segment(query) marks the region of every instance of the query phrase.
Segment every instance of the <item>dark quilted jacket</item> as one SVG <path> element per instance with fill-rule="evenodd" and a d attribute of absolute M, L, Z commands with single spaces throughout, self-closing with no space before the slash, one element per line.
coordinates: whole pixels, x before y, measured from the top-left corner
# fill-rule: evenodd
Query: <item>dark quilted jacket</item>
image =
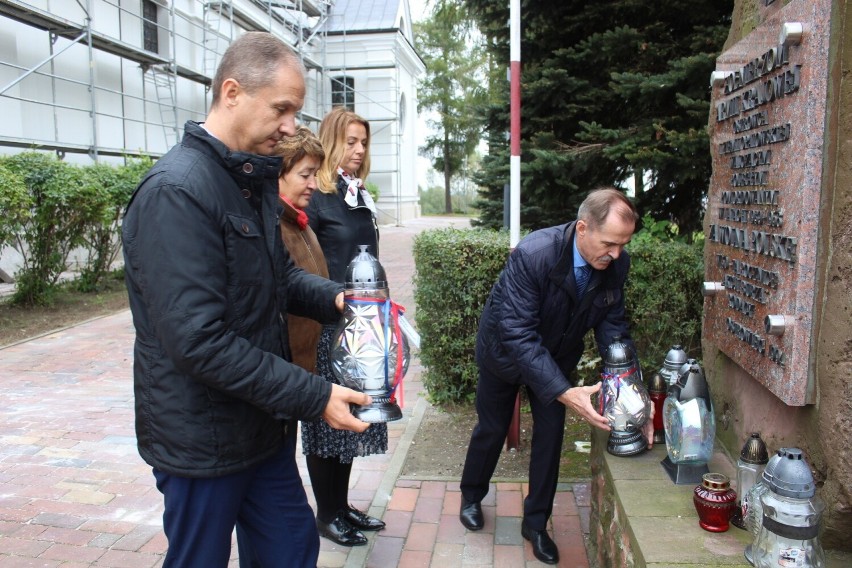
<path fill-rule="evenodd" d="M 155 164 L 135 192 L 124 218 L 123 237 L 126 279 L 136 333 L 134 352 L 134 383 L 137 437 L 140 454 L 148 464 L 171 474 L 193 477 L 218 476 L 240 471 L 275 454 L 281 447 L 288 421 L 319 418 L 329 398 L 331 384 L 284 360 L 289 357 L 287 330 L 281 312 L 312 316 L 330 324 L 339 318 L 333 299 L 343 287 L 295 268 L 282 244 L 278 226 L 279 207 L 276 182 L 281 159 L 232 152 L 195 123 L 188 122 L 183 140 Z"/>
<path fill-rule="evenodd" d="M 351 207 L 342 199 L 347 186 L 342 177 L 338 177 L 336 191 L 331 193 L 315 191 L 305 211 L 309 218 L 310 225 L 317 237 L 326 260 L 330 279 L 341 284 L 345 283 L 346 268 L 359 251 L 358 245 L 368 245 L 370 254 L 379 259 L 379 235 L 372 212 L 363 204 L 363 200 L 359 194 L 359 206 Z"/>

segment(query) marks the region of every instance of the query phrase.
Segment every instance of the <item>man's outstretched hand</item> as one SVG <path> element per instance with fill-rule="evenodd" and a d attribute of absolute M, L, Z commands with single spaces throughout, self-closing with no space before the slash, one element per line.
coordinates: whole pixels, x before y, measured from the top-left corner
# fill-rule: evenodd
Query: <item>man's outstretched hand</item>
<path fill-rule="evenodd" d="M 608 431 L 611 429 L 607 419 L 596 411 L 591 402 L 591 396 L 600 390 L 602 383 L 599 382 L 593 386 L 572 387 L 559 396 L 557 400 L 573 411 L 593 426 Z"/>
<path fill-rule="evenodd" d="M 650 415 L 647 421 L 643 426 L 642 430 L 645 437 L 647 441 L 647 446 L 649 450 L 653 447 L 654 429 L 653 425 L 655 414 L 655 408 L 654 404 L 651 404 L 651 410 Z"/>
<path fill-rule="evenodd" d="M 371 404 L 372 400 L 370 396 L 336 384 L 332 384 L 332 388 L 331 395 L 322 415 L 323 419 L 333 428 L 343 430 L 348 430 L 358 432 L 363 432 L 371 425 L 355 418 L 350 409 L 350 404 L 363 405 Z"/>

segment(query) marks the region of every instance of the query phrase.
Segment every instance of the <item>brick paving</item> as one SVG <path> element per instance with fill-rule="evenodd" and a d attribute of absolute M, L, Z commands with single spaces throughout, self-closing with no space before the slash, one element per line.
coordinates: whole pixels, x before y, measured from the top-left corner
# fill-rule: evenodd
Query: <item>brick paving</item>
<path fill-rule="evenodd" d="M 90 566 L 128 568 L 161 567 L 167 545 L 162 529 L 162 499 L 149 468 L 137 454 L 133 418 L 132 363 L 133 324 L 128 310 L 0 349 L 0 566 L 11 568 L 34 566 L 72 568 Z M 406 454 L 429 403 L 422 397 L 421 368 L 415 355 L 406 378 L 404 418 L 389 425 L 389 453 L 354 460 L 349 496 L 352 504 L 386 520 L 388 529 L 370 535 L 367 547 L 345 548 L 321 538 L 320 568 L 452 567 L 487 566 L 512 568 L 538 565 L 528 544 L 520 537 L 521 506 L 527 487 L 522 483 L 494 483 L 484 502 L 485 528 L 477 532 L 466 531 L 457 520 L 460 498 L 458 479 L 412 479 L 399 476 Z M 432 216 L 381 229 L 381 261 L 388 274 L 392 299 L 408 308 L 407 316 L 414 321 L 412 239 L 418 232 L 433 227 L 468 226 L 464 219 Z M 561 552 L 560 566 L 588 568 L 585 539 L 588 533 L 589 485 L 560 484 L 550 528 Z M 309 501 L 314 502 L 303 457 L 298 462 Z M 237 550 L 233 545 L 230 566 L 238 567 Z"/>

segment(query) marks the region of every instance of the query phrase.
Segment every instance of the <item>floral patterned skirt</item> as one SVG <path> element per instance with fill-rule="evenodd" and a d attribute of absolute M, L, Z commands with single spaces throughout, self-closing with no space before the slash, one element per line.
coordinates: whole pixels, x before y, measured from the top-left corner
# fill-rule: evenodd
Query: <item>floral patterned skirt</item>
<path fill-rule="evenodd" d="M 338 457 L 341 463 L 351 463 L 354 457 L 361 457 L 379 453 L 383 454 L 387 451 L 388 443 L 387 425 L 383 423 L 374 423 L 363 433 L 333 429 L 321 418 L 314 421 L 303 421 L 301 425 L 303 454 L 308 455 L 316 455 L 323 458 Z M 329 352 L 336 326 L 324 326 L 318 343 L 317 364 L 317 374 L 330 382 L 339 383 L 332 371 L 329 356 Z"/>

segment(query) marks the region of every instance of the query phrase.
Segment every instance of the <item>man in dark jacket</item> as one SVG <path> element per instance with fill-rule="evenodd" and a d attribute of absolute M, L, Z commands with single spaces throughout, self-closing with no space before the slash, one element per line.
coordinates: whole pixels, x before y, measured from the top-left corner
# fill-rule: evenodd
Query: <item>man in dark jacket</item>
<path fill-rule="evenodd" d="M 255 559 L 263 566 L 316 566 L 320 540 L 295 461 L 297 420 L 322 417 L 337 428 L 362 431 L 369 426 L 350 415 L 349 404 L 367 404 L 370 397 L 325 381 L 288 362 L 287 312 L 328 323 L 336 321 L 342 308 L 342 286 L 295 268 L 283 247 L 278 228 L 279 204 L 276 187 L 282 159 L 270 156 L 277 141 L 295 132 L 295 115 L 303 105 L 305 90 L 302 66 L 294 52 L 269 33 L 247 33 L 233 43 L 226 52 L 214 79 L 212 107 L 205 123 L 187 122 L 184 139 L 155 164 L 139 185 L 126 212 L 123 228 L 126 279 L 135 328 L 134 377 L 137 440 L 141 456 L 150 464 L 166 505 L 162 522 L 170 545 L 164 566 L 226 567 L 229 561 L 231 536 L 236 523 L 250 542 Z"/>
<path fill-rule="evenodd" d="M 583 354 L 585 333 L 592 328 L 601 354 L 617 334 L 630 342 L 624 311 L 623 287 L 629 268 L 629 257 L 623 248 L 631 239 L 638 217 L 633 205 L 619 190 L 602 189 L 591 192 L 581 205 L 576 222 L 535 231 L 521 241 L 511 255 L 491 293 L 481 317 L 476 346 L 479 379 L 476 398 L 478 422 L 473 431 L 460 486 L 462 494 L 460 520 L 469 530 L 479 530 L 485 525 L 480 503 L 486 495 L 509 427 L 519 386 L 526 385 L 534 421 L 529 474 L 529 494 L 524 502 L 523 537 L 531 541 L 535 556 L 544 563 L 558 564 L 558 549 L 546 531 L 557 486 L 566 405 L 595 427 L 610 430 L 606 419 L 594 410 L 590 397 L 601 385 L 575 387 L 569 377 Z M 646 431 L 650 447 L 653 432 Z"/>

